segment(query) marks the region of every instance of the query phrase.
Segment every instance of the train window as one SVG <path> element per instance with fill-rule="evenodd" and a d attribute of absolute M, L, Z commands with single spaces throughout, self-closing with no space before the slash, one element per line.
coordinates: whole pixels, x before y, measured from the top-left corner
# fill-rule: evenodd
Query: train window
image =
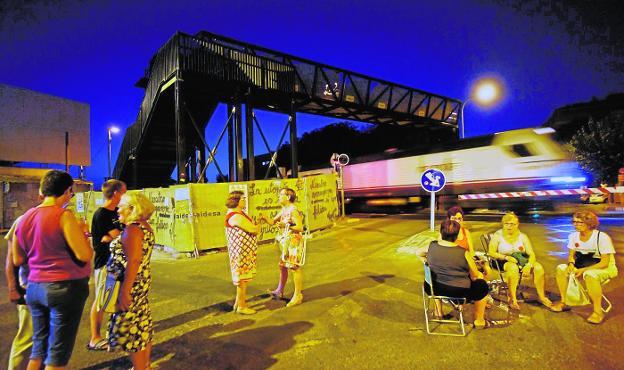
<path fill-rule="evenodd" d="M 522 157 L 529 157 L 534 155 L 529 149 L 529 147 L 525 144 L 514 144 L 510 146 L 510 150 L 517 156 Z"/>

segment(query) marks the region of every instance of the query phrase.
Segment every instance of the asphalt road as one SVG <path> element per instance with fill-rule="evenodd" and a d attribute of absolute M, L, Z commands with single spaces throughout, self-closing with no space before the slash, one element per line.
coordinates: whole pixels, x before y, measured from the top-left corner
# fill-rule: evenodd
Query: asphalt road
<path fill-rule="evenodd" d="M 264 293 L 267 288 L 274 287 L 277 279 L 277 252 L 271 244 L 261 245 L 259 252 L 259 271 L 249 290 L 253 307 L 260 311 L 254 316 L 242 316 L 230 312 L 235 289 L 231 283 L 226 253 L 212 253 L 196 259 L 174 258 L 162 252 L 155 253 L 152 264 L 154 281 L 151 299 L 156 329 L 153 357 L 154 367 L 163 369 L 256 369 L 260 368 L 347 369 L 464 368 L 621 368 L 621 338 L 624 333 L 624 289 L 624 279 L 621 275 L 606 285 L 606 293 L 615 306 L 602 325 L 592 326 L 583 320 L 590 312 L 590 307 L 582 307 L 566 313 L 553 313 L 535 304 L 525 302 L 510 326 L 470 332 L 467 337 L 445 337 L 426 335 L 421 293 L 422 265 L 402 242 L 428 228 L 429 222 L 421 216 L 396 215 L 353 219 L 340 222 L 335 228 L 315 234 L 309 243 L 305 273 L 304 304 L 286 309 L 286 301 L 271 301 Z M 520 228 L 532 239 L 538 258 L 547 270 L 547 289 L 555 300 L 554 267 L 565 259 L 564 241 L 571 228 L 569 217 L 525 219 Z M 131 368 L 130 363 L 122 353 L 89 352 L 84 348 L 88 338 L 88 318 L 85 310 L 70 368 L 108 369 Z M 16 324 L 16 310 L 7 300 L 3 273 L 0 291 L 0 366 L 4 366 Z M 624 246 L 623 219 L 604 219 L 600 228 L 611 235 L 618 251 L 617 262 L 622 270 Z M 476 242 L 482 233 L 495 231 L 499 226 L 497 217 L 470 215 L 468 220 Z M 469 307 L 465 315 L 469 323 L 473 320 Z M 3 259 L 7 245 L 3 242 L 1 255 Z M 286 292 L 292 294 L 291 281 Z M 492 317 L 501 312 L 489 311 Z"/>

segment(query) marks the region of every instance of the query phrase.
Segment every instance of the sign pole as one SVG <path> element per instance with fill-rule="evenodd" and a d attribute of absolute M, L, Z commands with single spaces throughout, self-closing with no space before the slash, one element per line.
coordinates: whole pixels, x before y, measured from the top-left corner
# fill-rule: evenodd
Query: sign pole
<path fill-rule="evenodd" d="M 435 230 L 435 192 L 430 192 L 430 230 L 433 231 Z"/>
<path fill-rule="evenodd" d="M 340 165 L 339 168 L 339 173 L 341 185 L 340 191 L 341 197 L 341 216 L 345 218 L 345 200 L 344 187 L 343 168 L 345 166 Z"/>
<path fill-rule="evenodd" d="M 445 185 L 446 181 L 445 176 L 443 172 L 434 168 L 430 168 L 422 173 L 421 178 L 421 184 L 422 188 L 430 194 L 430 230 L 433 231 L 435 230 L 435 193 L 443 189 Z"/>

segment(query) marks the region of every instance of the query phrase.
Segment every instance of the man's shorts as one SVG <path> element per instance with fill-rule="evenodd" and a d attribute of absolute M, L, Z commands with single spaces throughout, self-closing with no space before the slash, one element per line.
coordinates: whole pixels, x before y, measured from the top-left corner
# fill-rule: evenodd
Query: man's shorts
<path fill-rule="evenodd" d="M 94 277 L 95 297 L 96 307 L 97 311 L 101 311 L 102 308 L 101 303 L 101 298 L 103 295 L 105 290 L 105 286 L 107 274 L 106 265 L 101 268 L 94 270 Z"/>

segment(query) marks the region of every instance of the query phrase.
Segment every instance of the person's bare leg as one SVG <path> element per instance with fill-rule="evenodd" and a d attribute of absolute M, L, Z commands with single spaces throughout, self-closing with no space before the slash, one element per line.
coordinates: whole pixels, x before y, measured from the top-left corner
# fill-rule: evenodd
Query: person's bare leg
<path fill-rule="evenodd" d="M 245 281 L 240 281 L 236 288 L 236 294 L 235 307 L 238 307 L 243 308 L 247 307 L 246 298 L 247 282 Z"/>
<path fill-rule="evenodd" d="M 288 270 L 285 266 L 279 265 L 280 271 L 280 275 L 278 285 L 276 289 L 271 291 L 272 290 L 269 291 L 273 296 L 281 298 L 283 295 L 284 290 L 288 279 Z"/>
<path fill-rule="evenodd" d="M 130 353 L 130 358 L 133 365 L 133 369 L 136 370 L 145 370 L 147 369 L 149 364 L 146 358 L 146 349 L 145 349 L 132 353 Z"/>
<path fill-rule="evenodd" d="M 517 298 L 517 289 L 518 283 L 520 278 L 519 271 L 517 264 L 508 262 L 504 264 L 504 269 L 509 290 L 509 294 L 510 304 L 511 308 L 519 309 Z"/>
<path fill-rule="evenodd" d="M 103 319 L 103 312 L 97 310 L 97 303 L 98 302 L 94 301 L 91 307 L 90 314 L 90 331 L 91 335 L 89 343 L 90 346 L 94 346 L 103 339 L 101 335 L 101 327 Z"/>
<path fill-rule="evenodd" d="M 487 303 L 486 297 L 482 299 L 474 302 L 474 322 L 475 326 L 484 326 L 485 324 L 485 311 Z"/>
<path fill-rule="evenodd" d="M 561 268 L 559 265 L 556 269 L 556 280 L 559 292 L 561 299 L 559 306 L 561 306 L 565 305 L 565 296 L 567 291 L 568 281 L 568 275 L 566 269 L 567 268 Z"/>
<path fill-rule="evenodd" d="M 584 275 L 584 278 L 586 285 L 589 297 L 593 304 L 593 315 L 595 315 L 601 319 L 605 316 L 602 310 L 602 294 L 603 296 L 602 287 L 600 281 L 591 276 Z"/>
<path fill-rule="evenodd" d="M 27 370 L 40 370 L 42 366 L 43 360 L 41 359 L 30 359 L 27 366 Z"/>
<path fill-rule="evenodd" d="M 303 299 L 302 291 L 303 281 L 303 272 L 301 267 L 294 270 L 293 269 L 294 292 L 292 298 L 288 304 L 290 306 L 296 305 L 301 303 Z"/>
<path fill-rule="evenodd" d="M 552 303 L 548 297 L 546 297 L 545 290 L 545 272 L 543 266 L 539 263 L 536 262 L 534 266 L 533 265 L 534 282 L 539 299 L 543 304 L 551 307 Z"/>

